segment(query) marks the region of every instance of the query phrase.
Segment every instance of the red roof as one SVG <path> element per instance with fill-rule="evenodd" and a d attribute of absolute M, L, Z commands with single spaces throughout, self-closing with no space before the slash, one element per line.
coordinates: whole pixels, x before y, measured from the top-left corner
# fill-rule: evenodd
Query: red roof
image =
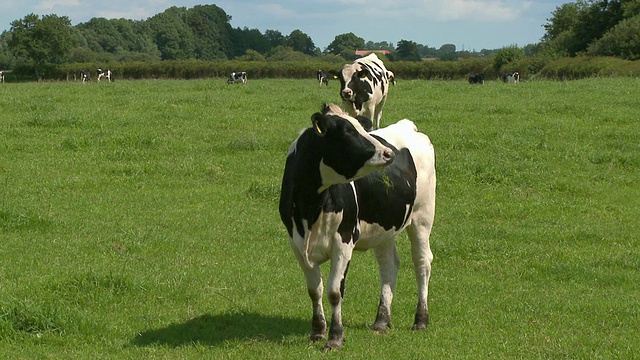
<path fill-rule="evenodd" d="M 360 56 L 365 56 L 373 52 L 382 54 L 387 55 L 391 54 L 391 51 L 389 50 L 379 49 L 377 50 L 355 50 L 355 55 Z"/>

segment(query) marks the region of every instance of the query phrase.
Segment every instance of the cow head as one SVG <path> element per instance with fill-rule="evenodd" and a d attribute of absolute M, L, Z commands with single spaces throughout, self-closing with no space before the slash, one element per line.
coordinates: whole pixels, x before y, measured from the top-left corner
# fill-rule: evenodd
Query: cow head
<path fill-rule="evenodd" d="M 341 90 L 340 95 L 343 100 L 352 102 L 356 102 L 356 95 L 360 95 L 364 94 L 368 95 L 374 93 L 371 85 L 372 75 L 369 69 L 356 61 L 356 63 L 344 65 L 343 70 L 336 74 L 341 84 Z M 367 79 L 371 81 L 366 81 Z"/>
<path fill-rule="evenodd" d="M 319 149 L 321 153 L 320 170 L 322 181 L 321 191 L 334 184 L 345 183 L 352 181 L 390 164 L 394 158 L 393 150 L 382 143 L 365 131 L 360 122 L 343 111 L 335 104 L 324 105 L 322 111 L 311 116 L 314 134 L 319 140 Z"/>

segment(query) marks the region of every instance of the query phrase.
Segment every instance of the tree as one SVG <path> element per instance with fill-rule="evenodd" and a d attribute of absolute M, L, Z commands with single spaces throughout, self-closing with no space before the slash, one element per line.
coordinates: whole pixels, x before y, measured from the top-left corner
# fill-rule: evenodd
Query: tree
<path fill-rule="evenodd" d="M 34 64 L 36 78 L 40 80 L 43 66 L 49 63 L 61 63 L 64 59 L 66 54 L 74 45 L 71 28 L 71 23 L 68 17 L 64 16 L 60 17 L 54 14 L 49 15 L 45 15 L 41 18 L 37 15 L 32 13 L 19 20 L 14 20 L 11 24 L 11 37 L 8 43 L 8 47 L 16 57 L 21 57 Z"/>
<path fill-rule="evenodd" d="M 630 60 L 640 60 L 640 14 L 636 16 L 623 20 L 606 33 L 601 38 L 590 45 L 587 54 L 601 56 L 615 56 Z"/>
<path fill-rule="evenodd" d="M 191 59 L 195 58 L 195 37 L 192 31 L 186 23 L 187 11 L 185 7 L 180 8 L 173 6 L 163 12 L 152 17 L 147 20 L 154 40 L 161 53 L 161 60 L 178 60 Z"/>
<path fill-rule="evenodd" d="M 524 49 L 519 47 L 515 45 L 504 47 L 495 52 L 494 63 L 494 70 L 499 71 L 505 65 L 516 60 L 520 59 L 525 57 L 525 53 Z"/>
<path fill-rule="evenodd" d="M 452 61 L 457 59 L 456 48 L 457 47 L 453 44 L 444 44 L 438 49 L 439 58 L 442 60 L 448 61 Z"/>
<path fill-rule="evenodd" d="M 231 46 L 230 39 L 231 29 L 231 25 L 229 24 L 230 18 L 222 9 L 215 5 L 197 5 L 187 11 L 187 23 L 194 35 L 195 39 L 195 54 L 197 59 L 205 60 L 222 59 L 227 58 L 226 54 Z"/>
<path fill-rule="evenodd" d="M 353 53 L 357 49 L 364 49 L 365 45 L 364 39 L 359 37 L 352 33 L 344 33 L 346 34 L 337 35 L 334 39 L 328 46 L 326 50 L 328 52 L 335 55 L 339 55 L 347 51 Z"/>
<path fill-rule="evenodd" d="M 573 3 L 564 4 L 556 8 L 552 16 L 544 26 L 546 32 L 542 39 L 546 46 L 547 53 L 574 56 L 586 51 L 590 45 L 602 38 L 605 34 L 623 20 L 631 18 L 640 12 L 640 2 L 636 0 L 579 0 Z"/>
<path fill-rule="evenodd" d="M 400 40 L 397 45 L 396 55 L 398 60 L 411 61 L 421 61 L 420 55 L 418 51 L 418 45 L 416 42 L 405 40 Z"/>
<path fill-rule="evenodd" d="M 278 46 L 284 46 L 286 41 L 286 38 L 280 31 L 276 30 L 266 30 L 264 35 L 266 39 L 269 43 L 270 44 L 270 48 L 274 48 Z"/>
<path fill-rule="evenodd" d="M 293 50 L 309 55 L 314 55 L 316 47 L 310 36 L 306 34 L 299 30 L 295 30 L 287 37 L 285 45 L 290 46 Z"/>

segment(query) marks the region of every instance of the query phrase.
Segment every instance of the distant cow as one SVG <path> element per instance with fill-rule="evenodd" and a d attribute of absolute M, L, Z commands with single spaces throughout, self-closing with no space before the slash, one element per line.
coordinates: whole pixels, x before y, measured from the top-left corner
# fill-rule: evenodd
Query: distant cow
<path fill-rule="evenodd" d="M 80 75 L 82 83 L 84 83 L 90 81 L 90 72 L 86 70 L 83 69 L 80 73 Z"/>
<path fill-rule="evenodd" d="M 111 70 L 102 70 L 100 67 L 97 71 L 97 81 L 100 82 L 101 78 L 104 77 L 110 82 L 112 81 L 112 74 Z"/>
<path fill-rule="evenodd" d="M 481 74 L 477 74 L 470 76 L 468 80 L 469 84 L 484 84 L 484 77 L 485 77 L 483 73 L 479 73 Z"/>
<path fill-rule="evenodd" d="M 0 83 L 4 83 L 5 80 L 4 71 L 0 71 Z"/>
<path fill-rule="evenodd" d="M 380 128 L 380 120 L 383 108 L 387 98 L 389 87 L 389 83 L 388 72 L 383 63 L 373 52 L 367 56 L 356 60 L 351 64 L 346 64 L 340 72 L 335 74 L 341 82 L 340 95 L 343 101 L 343 107 L 351 116 L 362 115 L 370 118 L 375 124 L 376 128 Z"/>
<path fill-rule="evenodd" d="M 318 70 L 317 73 L 317 79 L 321 87 L 323 85 L 328 86 L 328 79 L 326 75 L 322 70 Z"/>
<path fill-rule="evenodd" d="M 243 71 L 241 72 L 232 72 L 229 76 L 228 81 L 227 79 L 227 84 L 241 83 L 245 85 L 247 81 L 247 73 Z"/>
<path fill-rule="evenodd" d="M 511 73 L 503 74 L 503 76 L 502 78 L 504 82 L 509 83 L 519 83 L 520 77 L 520 76 L 518 72 L 515 72 Z"/>
<path fill-rule="evenodd" d="M 417 131 L 413 122 L 405 119 L 387 127 L 367 133 L 356 119 L 341 110 L 337 105 L 331 104 L 311 117 L 312 126 L 302 132 L 290 147 L 283 175 L 279 208 L 281 219 L 287 230 L 293 252 L 304 273 L 313 310 L 311 341 L 318 341 L 326 338 L 327 326 L 323 309 L 323 284 L 320 265 L 329 260 L 331 264 L 326 287 L 328 301 L 333 310 L 326 349 L 342 347 L 344 341 L 341 306 L 345 293 L 345 281 L 353 251 L 373 249 L 378 264 L 381 284 L 379 305 L 373 330 L 384 333 L 391 325 L 391 305 L 400 261 L 394 240 L 406 227 L 411 247 L 412 257 L 418 288 L 418 301 L 412 330 L 426 330 L 429 318 L 427 300 L 432 258 L 429 239 L 434 219 L 436 182 L 434 149 L 428 136 Z"/>

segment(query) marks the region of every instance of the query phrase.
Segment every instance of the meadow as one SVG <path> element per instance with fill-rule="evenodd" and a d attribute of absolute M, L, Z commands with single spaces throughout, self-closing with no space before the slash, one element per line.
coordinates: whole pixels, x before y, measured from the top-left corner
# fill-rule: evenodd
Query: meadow
<path fill-rule="evenodd" d="M 311 308 L 302 272 L 294 258 L 277 211 L 281 176 L 288 146 L 324 102 L 338 102 L 338 82 L 320 88 L 314 79 L 250 79 L 246 86 L 225 84 L 225 79 L 124 81 L 83 84 L 70 82 L 0 84 L 0 359 L 100 359 L 167 358 L 251 359 L 386 358 L 417 359 L 640 359 L 640 110 L 638 78 L 591 78 L 566 82 L 528 81 L 513 86 L 496 81 L 472 86 L 463 81 L 403 80 L 392 88 L 381 121 L 383 125 L 409 117 L 435 143 L 438 179 L 436 217 L 431 242 L 435 258 L 429 293 L 430 324 L 427 332 L 411 332 L 417 294 L 406 237 L 398 238 L 401 265 L 393 307 L 393 330 L 382 336 L 370 330 L 377 309 L 379 287 L 377 267 L 371 253 L 355 253 L 350 269 L 343 312 L 346 339 L 344 349 L 323 354 L 323 343 L 309 343 Z"/>

